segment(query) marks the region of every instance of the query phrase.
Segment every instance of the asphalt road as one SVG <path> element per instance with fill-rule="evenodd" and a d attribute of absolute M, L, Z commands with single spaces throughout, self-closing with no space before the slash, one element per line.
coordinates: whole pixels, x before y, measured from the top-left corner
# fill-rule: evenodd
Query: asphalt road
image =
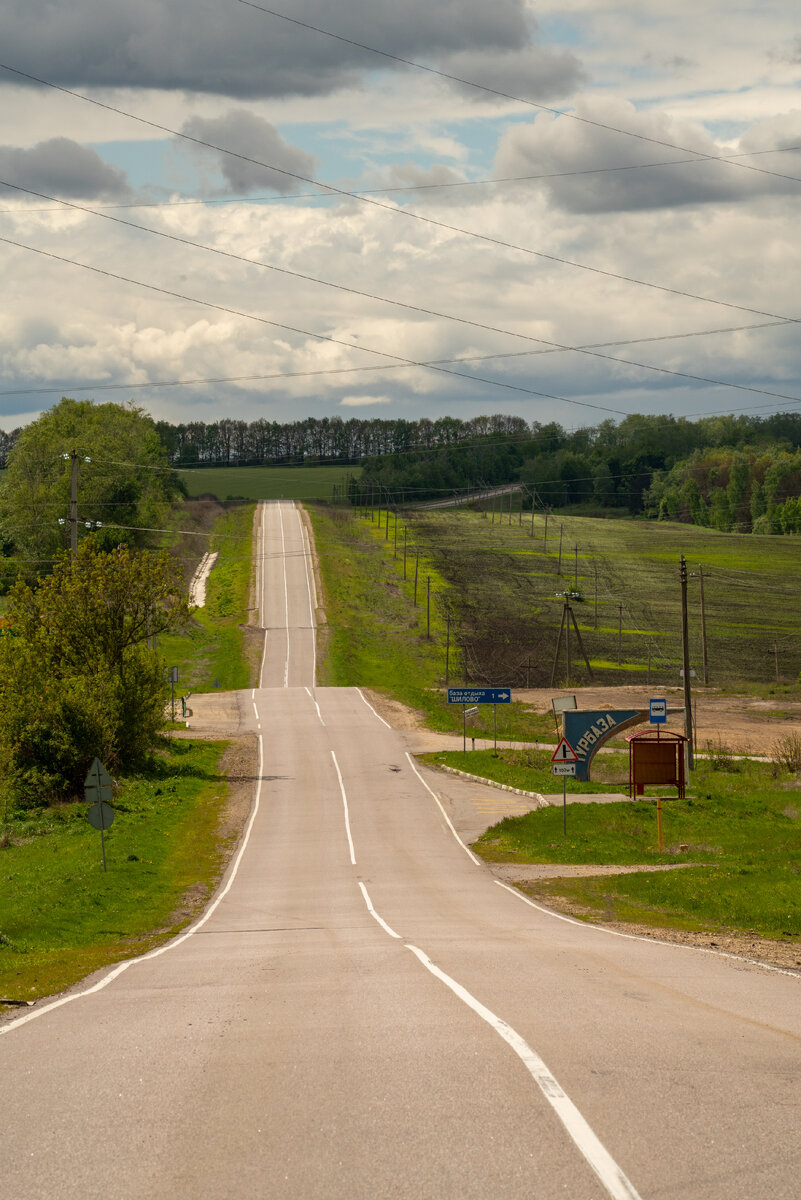
<path fill-rule="evenodd" d="M 102 974 L 64 997 L 0 1026 L 0 1194 L 4 1200 L 79 1198 L 401 1198 L 405 1200 L 601 1200 L 605 1197 L 771 1200 L 801 1196 L 801 976 L 696 950 L 625 937 L 553 914 L 498 883 L 459 840 L 438 798 L 435 774 L 416 770 L 403 737 L 386 724 L 359 690 L 314 687 L 311 618 L 315 602 L 303 529 L 292 505 L 265 505 L 259 540 L 266 575 L 259 596 L 267 630 L 260 688 L 236 696 L 237 720 L 259 732 L 262 758 L 250 824 L 224 886 L 200 922 L 161 951 Z"/>

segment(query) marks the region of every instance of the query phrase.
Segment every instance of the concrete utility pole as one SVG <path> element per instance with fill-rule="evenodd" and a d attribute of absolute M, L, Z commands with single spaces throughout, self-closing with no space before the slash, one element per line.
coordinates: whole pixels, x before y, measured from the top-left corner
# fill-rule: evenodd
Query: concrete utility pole
<path fill-rule="evenodd" d="M 693 730 L 691 689 L 689 655 L 689 642 L 687 600 L 687 567 L 685 557 L 682 553 L 680 560 L 680 573 L 682 616 L 682 651 L 685 717 L 685 735 L 688 739 L 686 745 L 688 770 L 693 768 Z"/>
<path fill-rule="evenodd" d="M 73 449 L 70 454 L 71 466 L 70 526 L 71 548 L 71 558 L 76 558 L 78 542 L 77 535 L 78 509 L 78 453 Z"/>

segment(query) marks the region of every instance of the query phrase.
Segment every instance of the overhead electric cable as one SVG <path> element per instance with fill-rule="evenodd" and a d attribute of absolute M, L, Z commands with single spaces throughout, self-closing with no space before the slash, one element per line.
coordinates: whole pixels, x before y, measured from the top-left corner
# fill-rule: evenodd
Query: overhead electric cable
<path fill-rule="evenodd" d="M 166 231 L 146 226 L 71 201 L 61 200 L 63 206 L 170 241 L 235 261 L 241 262 L 349 294 L 413 312 L 542 345 L 554 351 L 579 354 L 654 372 L 719 386 L 728 387 L 785 400 L 801 403 L 801 397 L 771 391 L 729 381 L 700 376 L 603 353 L 598 350 L 580 347 L 496 326 L 373 293 L 219 248 Z M 55 198 L 0 179 L 0 185 L 50 200 Z"/>
<path fill-rule="evenodd" d="M 422 192 L 504 184 L 522 183 L 589 175 L 605 174 L 682 165 L 705 163 L 704 159 L 696 157 L 562 171 L 544 172 L 519 176 L 493 177 L 420 183 L 408 185 L 390 185 L 339 192 L 340 195 L 358 199 L 363 196 Z M 302 199 L 319 199 L 319 191 L 298 193 L 250 196 L 196 198 L 188 197 L 164 201 L 141 201 L 94 206 L 99 211 L 127 210 L 145 208 L 177 208 L 187 206 L 212 206 L 292 201 Z M 731 161 L 742 158 L 768 154 L 801 151 L 801 144 L 720 156 L 716 161 Z M 22 214 L 58 211 L 52 208 L 0 208 L 0 213 L 18 213 Z"/>
<path fill-rule="evenodd" d="M 415 60 L 406 58 L 341 35 L 256 3 L 252 0 L 235 0 L 239 4 L 332 39 L 426 73 L 478 90 L 490 95 L 538 109 L 558 117 L 564 117 L 589 126 L 694 155 L 703 160 L 715 162 L 727 160 L 679 144 L 582 116 L 568 110 L 558 109 L 530 99 L 511 94 L 441 70 Z M 745 164 L 732 163 L 742 168 L 801 182 L 799 177 L 783 175 Z"/>
<path fill-rule="evenodd" d="M 623 416 L 630 415 L 626 411 L 520 386 L 504 381 L 494 380 L 437 366 L 428 366 L 424 363 L 387 352 L 353 344 L 332 336 L 302 329 L 264 317 L 171 290 L 88 264 L 7 238 L 0 236 L 0 242 L 118 281 L 125 282 L 149 291 L 280 329 L 345 347 L 350 350 L 377 355 L 413 367 L 421 367 L 438 373 L 521 393 Z"/>
<path fill-rule="evenodd" d="M 142 383 L 96 383 L 92 384 L 64 383 L 47 387 L 21 388 L 0 390 L 0 396 L 64 394 L 81 391 L 120 391 L 167 387 L 177 387 L 227 383 L 258 382 L 287 379 L 389 371 L 405 369 L 408 364 L 402 362 L 395 364 L 383 364 L 299 371 L 285 371 L 256 375 L 204 377 L 185 379 L 159 380 Z M 681 340 L 689 338 L 784 327 L 796 323 L 790 319 L 716 328 L 582 345 L 575 348 L 584 350 Z M 548 347 L 538 350 L 533 349 L 421 361 L 420 366 L 437 366 L 527 357 L 537 357 L 559 352 Z M 724 411 L 750 411 L 755 405 L 745 409 Z M 788 399 L 790 403 L 796 403 L 795 399 Z"/>
<path fill-rule="evenodd" d="M 526 247 L 439 220 L 365 196 L 356 196 L 361 202 L 397 215 L 507 249 L 584 271 L 666 293 L 757 315 L 775 317 L 780 315 L 659 284 Z M 0 68 L 102 108 L 130 118 L 147 126 L 235 158 L 314 185 L 335 196 L 353 198 L 352 194 L 331 184 L 315 181 L 306 176 L 222 147 L 207 141 L 170 128 L 85 95 L 0 63 Z"/>

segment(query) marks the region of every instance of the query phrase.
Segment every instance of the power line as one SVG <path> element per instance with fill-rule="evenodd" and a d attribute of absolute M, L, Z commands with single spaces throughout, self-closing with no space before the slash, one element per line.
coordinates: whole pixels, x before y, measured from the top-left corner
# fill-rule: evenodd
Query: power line
<path fill-rule="evenodd" d="M 798 321 L 800 318 L 785 318 L 781 315 L 659 284 L 526 247 L 475 231 L 470 230 L 369 197 L 355 195 L 363 204 L 490 244 L 552 262 L 661 292 L 761 316 Z M 353 194 L 331 184 L 315 181 L 306 176 L 228 149 L 161 124 L 4 64 L 0 62 L 0 68 L 24 78 L 161 131 L 203 147 L 321 188 L 328 194 L 339 197 L 354 198 Z M 683 147 L 665 143 L 672 148 L 692 153 Z"/>
<path fill-rule="evenodd" d="M 415 69 L 477 90 L 496 97 L 525 105 L 558 117 L 565 117 L 585 125 L 693 155 L 702 160 L 715 162 L 727 160 L 671 142 L 582 116 L 568 110 L 562 110 L 525 98 L 498 90 L 441 70 L 415 60 L 394 54 L 332 32 L 323 28 L 256 3 L 252 0 L 235 0 L 244 6 L 329 38 Z M 801 182 L 798 177 L 788 176 L 739 163 L 731 163 L 742 168 Z"/>
<path fill-rule="evenodd" d="M 4 237 L 0 237 L 0 242 L 118 281 L 129 283 L 147 290 L 276 328 L 362 352 L 373 354 L 414 367 L 423 367 L 441 374 L 452 376 L 522 394 L 534 396 L 622 416 L 630 415 L 626 411 L 541 391 L 504 381 L 490 379 L 437 366 L 427 366 L 424 362 L 411 360 L 399 355 L 349 343 L 339 338 L 306 330 L 257 315 L 147 283 L 112 271 L 87 264 Z"/>
<path fill-rule="evenodd" d="M 702 164 L 707 160 L 697 157 L 686 158 L 550 172 L 513 176 L 426 182 L 408 185 L 392 185 L 339 192 L 341 196 L 357 199 L 363 196 L 412 193 L 530 182 L 685 165 Z M 183 197 L 178 200 L 129 202 L 95 206 L 98 211 L 178 208 L 188 206 L 216 206 L 240 204 L 258 204 L 320 198 L 319 191 L 287 194 L 229 197 Z M 715 161 L 730 162 L 743 158 L 769 154 L 793 152 L 801 150 L 799 145 L 742 152 L 732 155 L 719 156 Z M 24 215 L 60 211 L 56 208 L 29 207 L 0 208 L 0 213 Z"/>
<path fill-rule="evenodd" d="M 73 202 L 63 200 L 58 202 L 71 209 L 173 242 L 220 256 L 227 259 L 255 266 L 307 282 L 416 313 L 539 344 L 556 351 L 582 354 L 608 361 L 658 373 L 713 385 L 733 388 L 788 401 L 801 403 L 801 397 L 771 391 L 729 381 L 706 377 L 605 354 L 597 350 L 571 345 L 443 312 L 356 288 L 195 241 L 170 232 L 146 226 Z M 42 198 L 55 198 L 0 179 L 0 185 Z"/>
<path fill-rule="evenodd" d="M 285 371 L 259 375 L 200 377 L 190 379 L 158 380 L 142 383 L 100 383 L 88 384 L 68 383 L 47 387 L 4 389 L 0 391 L 0 396 L 43 395 L 82 391 L 121 391 L 168 387 L 195 386 L 209 384 L 252 382 L 399 370 L 407 368 L 405 363 L 296 371 Z M 672 341 L 730 333 L 783 327 L 797 323 L 792 320 L 780 320 L 670 334 L 657 335 L 576 346 L 575 350 L 587 350 Z M 560 352 L 551 348 L 479 355 L 462 356 L 455 358 L 428 360 L 419 364 L 426 367 L 545 355 Z"/>

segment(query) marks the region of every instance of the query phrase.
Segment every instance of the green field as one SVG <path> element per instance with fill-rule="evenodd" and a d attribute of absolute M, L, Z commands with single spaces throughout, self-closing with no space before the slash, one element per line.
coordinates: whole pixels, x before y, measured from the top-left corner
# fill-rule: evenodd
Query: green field
<path fill-rule="evenodd" d="M 638 520 L 609 520 L 550 514 L 546 544 L 544 514 L 536 513 L 532 538 L 531 519 L 494 521 L 475 511 L 459 510 L 408 514 L 416 537 L 450 588 L 459 641 L 475 681 L 492 685 L 549 686 L 563 606 L 559 592 L 578 592 L 573 609 L 596 682 L 640 684 L 650 684 L 678 685 L 681 662 L 681 623 L 680 554 L 687 556 L 691 668 L 702 683 L 703 667 L 700 585 L 703 576 L 709 685 L 795 684 L 801 670 L 801 541 L 797 538 L 722 533 L 693 526 Z M 555 684 L 591 682 L 572 630 L 570 677 L 563 645 L 555 677 Z"/>
<path fill-rule="evenodd" d="M 334 487 L 344 487 L 351 476 L 358 472 L 358 467 L 322 466 L 318 467 L 236 467 L 183 469 L 178 473 L 191 498 L 210 494 L 222 502 L 233 499 L 259 500 L 284 498 L 302 501 L 331 501 Z"/>

